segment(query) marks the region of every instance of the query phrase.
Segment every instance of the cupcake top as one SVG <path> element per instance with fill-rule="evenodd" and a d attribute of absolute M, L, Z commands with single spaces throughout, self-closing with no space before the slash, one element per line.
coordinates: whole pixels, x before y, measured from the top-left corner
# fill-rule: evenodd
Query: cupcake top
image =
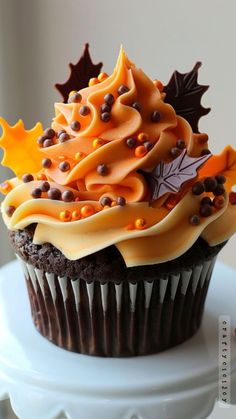
<path fill-rule="evenodd" d="M 163 262 L 176 258 L 189 249 L 200 235 L 212 246 L 227 240 L 236 230 L 236 194 L 233 190 L 236 180 L 236 150 L 229 145 L 218 155 L 212 155 L 208 148 L 208 135 L 198 132 L 198 118 L 209 111 L 200 105 L 201 96 L 208 87 L 197 84 L 199 62 L 191 72 L 184 75 L 175 72 L 168 85 L 164 87 L 160 81 L 151 79 L 128 59 L 122 47 L 113 74 L 100 73 L 97 77 L 91 78 L 88 87 L 70 93 L 67 103 L 55 103 L 55 117 L 50 128 L 44 130 L 39 122 L 32 130 L 25 130 L 22 120 L 12 127 L 1 117 L 0 124 L 3 130 L 0 145 L 4 150 L 3 165 L 10 167 L 17 176 L 2 183 L 0 190 L 7 195 L 2 205 L 3 219 L 10 230 L 23 229 L 31 224 L 37 225 L 34 235 L 34 244 L 50 243 L 56 247 L 70 260 L 78 259 L 114 244 L 122 255 L 127 267 Z"/>

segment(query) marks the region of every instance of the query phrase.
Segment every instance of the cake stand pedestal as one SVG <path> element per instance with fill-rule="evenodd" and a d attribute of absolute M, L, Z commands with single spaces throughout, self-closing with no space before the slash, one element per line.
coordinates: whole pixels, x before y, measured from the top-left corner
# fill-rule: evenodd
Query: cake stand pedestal
<path fill-rule="evenodd" d="M 220 315 L 228 315 L 231 319 L 231 388 L 236 384 L 236 341 L 233 335 L 233 330 L 236 326 L 236 307 L 235 303 L 236 287 L 236 272 L 218 262 L 209 290 L 203 324 L 199 332 L 192 338 L 183 344 L 157 355 L 122 359 L 91 357 L 68 352 L 55 346 L 42 337 L 33 326 L 23 277 L 18 262 L 13 262 L 0 270 L 0 398 L 4 400 L 9 398 L 15 413 L 21 419 L 54 419 L 64 417 L 71 419 L 203 419 L 211 413 L 218 394 L 218 319 Z"/>

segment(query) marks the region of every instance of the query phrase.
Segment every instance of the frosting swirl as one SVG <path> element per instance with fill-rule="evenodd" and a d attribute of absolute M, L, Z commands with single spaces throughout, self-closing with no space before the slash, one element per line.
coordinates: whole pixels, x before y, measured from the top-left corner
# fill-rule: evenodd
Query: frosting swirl
<path fill-rule="evenodd" d="M 75 260 L 111 245 L 116 245 L 128 266 L 135 266 L 162 262 L 176 258 L 189 249 L 201 234 L 211 246 L 217 244 L 229 238 L 236 230 L 236 207 L 233 200 L 229 198 L 236 180 L 236 151 L 228 146 L 220 156 L 209 156 L 200 163 L 200 157 L 207 148 L 207 134 L 194 134 L 188 122 L 176 114 L 172 106 L 164 102 L 164 95 L 150 79 L 128 59 L 122 48 L 113 75 L 101 82 L 81 90 L 79 102 L 55 105 L 55 117 L 51 126 L 55 132 L 62 132 L 68 134 L 68 140 L 64 142 L 55 137 L 51 146 L 39 148 L 35 142 L 40 159 L 49 159 L 48 167 L 41 168 L 33 173 L 33 180 L 29 182 L 22 181 L 21 176 L 24 172 L 24 160 L 22 164 L 22 172 L 18 170 L 18 177 L 8 181 L 10 191 L 2 204 L 2 212 L 4 220 L 9 229 L 22 229 L 33 223 L 37 224 L 34 236 L 34 243 L 39 244 L 49 242 L 62 251 L 68 259 Z M 196 177 L 187 177 L 181 188 L 175 194 L 168 192 L 152 201 L 150 186 L 143 172 L 151 173 L 153 169 L 162 163 L 167 164 L 175 160 L 176 146 L 181 139 L 188 156 L 199 161 L 199 169 Z M 192 216 L 199 213 L 203 197 L 215 199 L 211 190 L 205 190 L 204 194 L 193 193 L 193 184 L 203 182 L 208 177 L 215 177 L 222 173 L 226 178 L 225 189 L 221 194 L 221 204 L 217 201 L 208 215 L 203 212 L 196 224 L 190 222 Z M 60 199 L 49 199 L 48 191 L 42 189 L 41 179 L 46 180 L 50 188 L 58 190 L 61 197 L 66 190 L 72 193 L 73 198 L 70 202 Z M 111 108 L 105 119 L 100 112 L 105 98 L 107 109 Z M 42 191 L 36 200 L 32 196 L 36 190 Z M 124 93 L 119 95 L 119 86 L 125 86 Z M 127 146 L 128 139 L 132 139 L 134 146 Z M 103 205 L 103 199 L 108 200 L 112 205 Z M 15 209 L 9 216 L 9 207 Z"/>

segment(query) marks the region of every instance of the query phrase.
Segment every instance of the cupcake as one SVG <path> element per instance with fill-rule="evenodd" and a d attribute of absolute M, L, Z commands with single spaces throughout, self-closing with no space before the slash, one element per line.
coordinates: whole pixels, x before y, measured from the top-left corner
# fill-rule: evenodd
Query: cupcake
<path fill-rule="evenodd" d="M 22 120 L 10 127 L 2 117 L 0 123 L 3 130 L 0 145 L 4 150 L 3 164 L 15 172 L 16 177 L 1 183 L 1 190 L 6 196 L 2 204 L 2 215 L 9 232 L 10 242 L 23 268 L 27 286 L 33 321 L 38 331 L 53 343 L 68 350 L 89 355 L 116 357 L 144 355 L 160 352 L 183 342 L 192 336 L 200 327 L 208 288 L 217 255 L 226 242 L 236 232 L 236 193 L 232 190 L 236 180 L 236 150 L 229 145 L 218 155 L 213 155 L 208 147 L 208 135 L 198 131 L 198 119 L 210 111 L 201 105 L 201 97 L 208 87 L 198 84 L 199 63 L 187 74 L 175 72 L 166 86 L 160 80 L 152 80 L 129 60 L 122 47 L 113 73 L 109 76 L 101 70 L 101 64 L 92 64 L 87 45 L 77 65 L 71 67 L 71 76 L 66 83 L 56 85 L 65 100 L 55 104 L 55 116 L 50 127 L 44 130 L 39 122 L 32 130 L 25 130 Z"/>

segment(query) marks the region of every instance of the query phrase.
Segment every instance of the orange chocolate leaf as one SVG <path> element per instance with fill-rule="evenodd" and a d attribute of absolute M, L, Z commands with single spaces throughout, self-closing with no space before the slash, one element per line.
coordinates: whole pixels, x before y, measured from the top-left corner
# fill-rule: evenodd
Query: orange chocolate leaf
<path fill-rule="evenodd" d="M 0 125 L 3 131 L 0 141 L 0 146 L 4 151 L 4 156 L 2 161 L 2 165 L 8 167 L 15 172 L 16 175 L 19 176 L 25 173 L 35 173 L 41 169 L 42 154 L 37 144 L 37 138 L 44 133 L 41 123 L 37 123 L 31 130 L 25 130 L 22 120 L 19 120 L 14 126 L 10 126 L 3 118 L 0 118 Z"/>
<path fill-rule="evenodd" d="M 202 178 L 211 176 L 215 176 L 219 174 L 223 174 L 227 180 L 225 185 L 227 190 L 231 192 L 232 186 L 236 184 L 236 150 L 230 146 L 227 146 L 220 154 L 212 156 L 199 171 L 199 178 Z"/>

